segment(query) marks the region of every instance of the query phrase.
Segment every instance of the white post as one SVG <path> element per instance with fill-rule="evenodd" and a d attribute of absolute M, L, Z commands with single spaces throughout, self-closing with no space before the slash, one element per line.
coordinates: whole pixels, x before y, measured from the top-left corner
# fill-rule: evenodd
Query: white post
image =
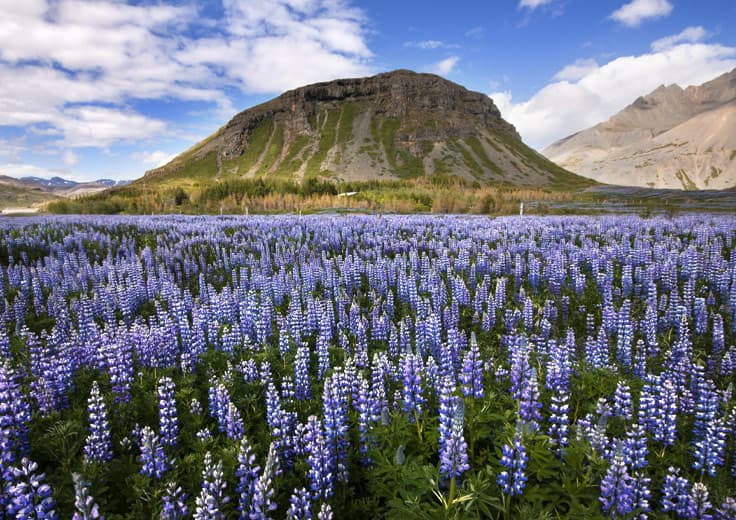
<path fill-rule="evenodd" d="M 519 215 L 522 216 L 523 216 L 524 212 L 524 203 L 522 202 L 520 202 L 520 211 Z"/>

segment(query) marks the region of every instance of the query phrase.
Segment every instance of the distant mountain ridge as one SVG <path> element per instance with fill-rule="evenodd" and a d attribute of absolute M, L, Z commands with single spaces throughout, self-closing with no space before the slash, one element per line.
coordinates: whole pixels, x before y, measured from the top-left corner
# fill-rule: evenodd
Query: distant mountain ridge
<path fill-rule="evenodd" d="M 298 181 L 311 178 L 339 182 L 422 178 L 426 176 L 457 176 L 472 182 L 521 186 L 546 186 L 558 183 L 590 183 L 560 168 L 524 144 L 514 127 L 504 120 L 492 100 L 485 94 L 470 91 L 436 75 L 398 70 L 365 78 L 344 79 L 310 85 L 289 91 L 269 101 L 239 113 L 214 134 L 178 156 L 166 165 L 150 171 L 133 185 L 165 185 L 173 187 L 195 188 L 232 178 L 262 178 Z"/>
<path fill-rule="evenodd" d="M 128 184 L 130 181 L 117 181 L 109 179 L 102 179 L 85 182 L 78 182 L 57 176 L 50 178 L 44 178 L 35 176 L 13 177 L 6 175 L 0 175 L 0 209 L 15 207 L 28 207 L 63 198 L 69 198 L 99 192 L 108 188 Z"/>
<path fill-rule="evenodd" d="M 553 143 L 541 153 L 566 169 L 604 183 L 657 188 L 698 189 L 722 189 L 736 186 L 736 69 L 699 86 L 691 86 L 684 89 L 677 85 L 661 86 L 649 94 L 636 99 L 633 103 L 606 121 Z"/>

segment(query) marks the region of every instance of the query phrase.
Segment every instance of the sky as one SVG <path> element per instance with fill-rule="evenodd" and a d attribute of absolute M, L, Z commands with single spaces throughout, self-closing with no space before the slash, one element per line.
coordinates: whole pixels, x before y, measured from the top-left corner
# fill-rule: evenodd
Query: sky
<path fill-rule="evenodd" d="M 558 139 L 603 121 L 661 84 L 695 85 L 736 68 L 736 1 L 730 0 L 458 0 L 443 2 L 404 0 L 115 0 L 0 0 L 0 175 L 62 177 L 77 180 L 138 178 L 147 170 L 163 164 L 226 123 L 236 113 L 304 84 L 345 77 L 358 77 L 401 68 L 436 73 L 467 88 L 490 95 L 506 119 L 515 125 L 526 143 L 539 150 Z"/>

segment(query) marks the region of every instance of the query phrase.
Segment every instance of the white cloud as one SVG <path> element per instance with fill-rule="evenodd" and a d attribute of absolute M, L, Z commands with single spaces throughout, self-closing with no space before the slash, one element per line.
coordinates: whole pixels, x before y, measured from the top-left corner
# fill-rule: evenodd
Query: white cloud
<path fill-rule="evenodd" d="M 60 176 L 68 180 L 83 181 L 80 177 L 70 174 L 69 170 L 48 168 L 20 162 L 9 162 L 11 163 L 0 164 L 0 175 L 5 175 L 17 178 L 33 176 L 47 179 L 54 177 Z"/>
<path fill-rule="evenodd" d="M 580 59 L 566 66 L 555 74 L 554 79 L 562 81 L 576 81 L 584 77 L 589 73 L 598 68 L 597 62 L 593 59 Z"/>
<path fill-rule="evenodd" d="M 172 160 L 177 155 L 171 153 L 159 150 L 150 152 L 146 151 L 142 152 L 136 152 L 131 155 L 131 158 L 145 165 L 155 167 L 163 166 Z"/>
<path fill-rule="evenodd" d="M 525 141 L 532 146 L 541 149 L 556 140 L 606 120 L 639 97 L 647 94 L 662 84 L 678 84 L 682 86 L 701 84 L 736 67 L 736 47 L 697 43 L 693 44 L 681 44 L 661 51 L 634 56 L 621 57 L 591 69 L 577 79 L 557 80 L 544 87 L 528 100 L 515 102 L 510 91 L 491 93 L 492 98 L 508 121 L 515 125 Z"/>
<path fill-rule="evenodd" d="M 681 43 L 694 43 L 703 40 L 709 33 L 701 26 L 692 26 L 686 28 L 681 32 L 675 35 L 668 36 L 654 41 L 651 45 L 652 50 L 657 51 L 662 51 Z"/>
<path fill-rule="evenodd" d="M 71 150 L 68 149 L 63 152 L 62 156 L 62 160 L 65 165 L 70 168 L 74 166 L 78 163 L 78 158 L 75 153 Z"/>
<path fill-rule="evenodd" d="M 518 7 L 521 8 L 527 8 L 533 10 L 541 6 L 554 2 L 556 0 L 520 0 Z"/>
<path fill-rule="evenodd" d="M 647 19 L 654 19 L 664 17 L 670 14 L 673 8 L 672 4 L 667 0 L 634 0 L 622 6 L 611 14 L 610 18 L 623 24 L 629 27 L 635 27 L 641 24 L 641 22 Z"/>
<path fill-rule="evenodd" d="M 413 47 L 425 50 L 444 49 L 448 49 L 459 48 L 460 46 L 456 44 L 447 43 L 440 40 L 422 40 L 420 41 L 408 41 L 404 43 L 404 47 Z"/>
<path fill-rule="evenodd" d="M 152 137 L 166 128 L 163 122 L 132 111 L 130 103 L 139 100 L 177 100 L 213 103 L 224 120 L 235 112 L 228 92 L 236 89 L 244 93 L 278 92 L 308 83 L 341 77 L 367 75 L 372 54 L 366 43 L 366 20 L 362 12 L 352 7 L 347 0 L 223 0 L 224 14 L 217 20 L 204 19 L 191 1 L 181 7 L 162 4 L 97 0 L 0 0 L 0 126 L 24 127 L 29 136 L 57 136 L 64 147 L 105 146 Z"/>
<path fill-rule="evenodd" d="M 459 61 L 461 59 L 457 56 L 451 56 L 431 65 L 427 70 L 435 74 L 445 76 L 450 74 Z"/>

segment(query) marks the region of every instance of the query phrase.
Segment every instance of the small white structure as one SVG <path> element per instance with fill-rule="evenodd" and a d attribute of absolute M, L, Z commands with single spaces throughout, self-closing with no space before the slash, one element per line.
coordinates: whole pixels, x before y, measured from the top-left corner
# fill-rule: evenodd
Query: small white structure
<path fill-rule="evenodd" d="M 522 216 L 523 216 L 524 212 L 524 203 L 522 202 L 520 202 L 520 211 L 519 215 Z"/>

